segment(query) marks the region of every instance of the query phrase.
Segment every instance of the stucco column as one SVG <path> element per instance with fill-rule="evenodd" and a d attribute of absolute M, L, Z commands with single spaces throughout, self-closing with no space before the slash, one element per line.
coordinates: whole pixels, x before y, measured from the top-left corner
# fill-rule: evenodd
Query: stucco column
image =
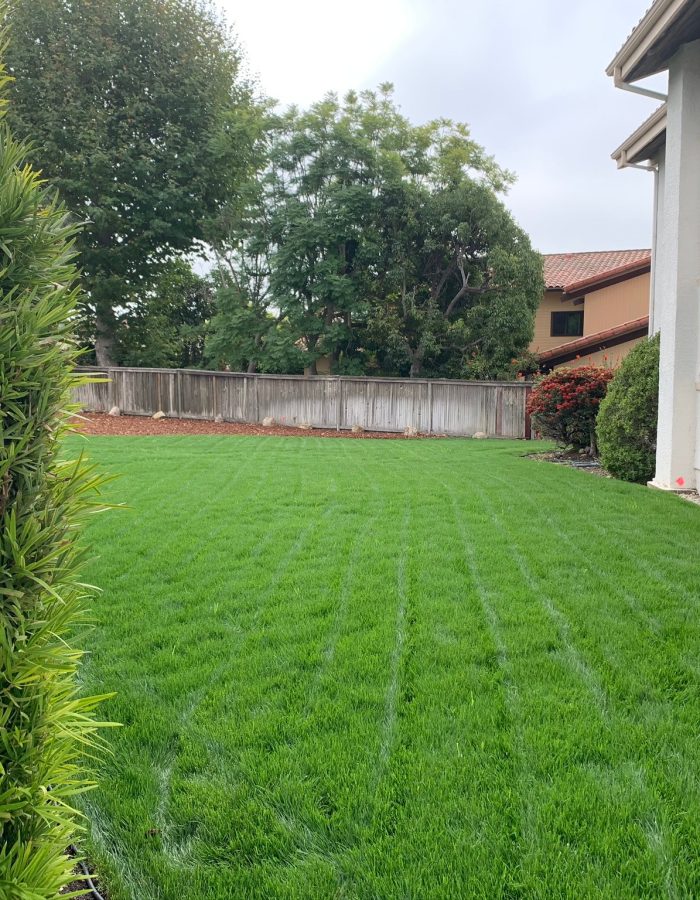
<path fill-rule="evenodd" d="M 696 487 L 696 442 L 699 423 L 700 392 L 696 390 L 700 350 L 700 40 L 682 46 L 670 62 L 665 162 L 663 169 L 663 198 L 659 205 L 657 277 L 655 281 L 655 325 L 661 332 L 660 382 L 656 469 L 653 486 L 669 490 L 688 490 Z"/>
<path fill-rule="evenodd" d="M 659 232 L 663 218 L 663 202 L 665 186 L 665 148 L 662 148 L 657 156 L 653 161 L 657 167 L 654 173 L 654 195 L 651 274 L 650 281 L 649 328 L 649 336 L 656 334 L 660 328 L 660 316 L 657 312 L 656 296 L 659 292 L 657 286 L 659 267 L 663 272 L 663 267 L 661 263 L 662 251 L 662 244 Z"/>

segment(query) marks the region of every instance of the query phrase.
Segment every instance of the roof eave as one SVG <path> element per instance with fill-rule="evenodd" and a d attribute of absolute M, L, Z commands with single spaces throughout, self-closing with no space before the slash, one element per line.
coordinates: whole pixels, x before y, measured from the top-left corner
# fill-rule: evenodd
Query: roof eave
<path fill-rule="evenodd" d="M 667 107 L 664 103 L 611 154 L 611 158 L 616 161 L 618 168 L 623 168 L 630 165 L 637 165 L 646 160 L 654 159 L 665 142 L 665 135 L 667 119 Z"/>
<path fill-rule="evenodd" d="M 625 343 L 648 334 L 649 317 L 645 316 L 606 330 L 574 340 L 538 354 L 540 363 L 546 366 L 551 367 L 579 358 L 585 355 Z"/>
<path fill-rule="evenodd" d="M 614 270 L 566 285 L 563 291 L 563 299 L 576 299 L 587 294 L 613 285 L 649 272 L 651 268 L 651 259 L 632 263 Z"/>
<path fill-rule="evenodd" d="M 692 5 L 693 0 L 656 0 L 618 52 L 606 70 L 607 75 L 615 77 L 626 84 L 665 70 L 667 64 L 667 60 L 659 60 L 652 64 L 646 59 L 650 52 L 662 37 L 666 36 L 673 24 L 683 12 Z"/>

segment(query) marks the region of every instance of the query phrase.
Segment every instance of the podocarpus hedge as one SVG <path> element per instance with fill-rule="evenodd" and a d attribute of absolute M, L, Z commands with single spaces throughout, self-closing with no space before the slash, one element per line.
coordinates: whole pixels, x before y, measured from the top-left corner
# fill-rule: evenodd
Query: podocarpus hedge
<path fill-rule="evenodd" d="M 77 303 L 72 243 L 75 232 L 60 204 L 48 194 L 38 175 L 23 163 L 25 149 L 12 139 L 0 107 L 0 897 L 12 900 L 55 898 L 71 877 L 71 861 L 64 855 L 75 834 L 77 815 L 71 808 L 71 797 L 88 786 L 79 761 L 85 748 L 95 742 L 93 711 L 98 698 L 79 698 L 75 676 L 81 653 L 69 645 L 76 625 L 84 619 L 87 589 L 78 581 L 83 550 L 76 542 L 76 528 L 87 509 L 94 509 L 98 479 L 81 461 L 65 461 L 61 455 L 76 354 L 71 331 Z M 0 67 L 0 93 L 8 80 Z M 6 36 L 0 33 L 0 54 Z"/>
<path fill-rule="evenodd" d="M 637 345 L 625 358 L 611 383 L 606 397 L 601 404 L 596 426 L 602 464 L 614 476 L 628 481 L 644 483 L 653 478 L 655 466 L 659 381 L 659 335 Z"/>
<path fill-rule="evenodd" d="M 528 411 L 532 417 L 533 424 L 543 437 L 554 439 L 561 447 L 570 447 L 576 450 L 588 448 L 592 454 L 596 452 L 595 423 L 600 403 L 606 393 L 608 384 L 613 376 L 612 370 L 594 366 L 583 366 L 575 368 L 564 368 L 555 370 L 541 379 L 528 398 Z"/>

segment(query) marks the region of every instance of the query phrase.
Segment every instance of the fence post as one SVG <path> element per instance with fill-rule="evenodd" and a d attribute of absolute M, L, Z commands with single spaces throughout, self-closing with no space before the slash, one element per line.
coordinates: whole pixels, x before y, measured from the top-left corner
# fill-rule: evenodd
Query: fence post
<path fill-rule="evenodd" d="M 217 382 L 219 379 L 218 373 L 213 373 L 213 376 L 211 380 L 212 390 L 212 407 L 215 420 L 218 414 L 219 414 L 218 409 L 217 399 L 218 395 L 217 389 L 218 387 Z"/>
<path fill-rule="evenodd" d="M 182 378 L 182 373 L 180 369 L 176 369 L 176 402 L 177 412 L 178 418 L 182 418 L 182 386 L 181 382 Z"/>
<path fill-rule="evenodd" d="M 532 431 L 531 418 L 527 409 L 529 397 L 532 391 L 532 387 L 528 386 L 523 390 L 525 413 L 525 432 L 524 436 L 526 440 L 532 440 Z"/>
<path fill-rule="evenodd" d="M 499 386 L 496 389 L 496 422 L 495 424 L 497 436 L 502 436 L 503 432 L 503 388 Z"/>
<path fill-rule="evenodd" d="M 427 384 L 428 399 L 427 403 L 428 409 L 428 434 L 432 434 L 433 426 L 433 414 L 432 381 L 428 379 Z"/>
<path fill-rule="evenodd" d="M 259 407 L 258 384 L 259 376 L 255 374 L 253 375 L 254 395 L 254 411 L 255 415 L 254 422 L 257 423 L 259 422 Z"/>
<path fill-rule="evenodd" d="M 118 396 L 117 386 L 114 377 L 114 369 L 110 367 L 107 368 L 108 386 L 108 411 L 115 406 L 120 406 L 117 402 Z"/>
<path fill-rule="evenodd" d="M 338 433 L 341 429 L 342 403 L 342 376 L 337 376 L 336 401 L 336 430 Z"/>

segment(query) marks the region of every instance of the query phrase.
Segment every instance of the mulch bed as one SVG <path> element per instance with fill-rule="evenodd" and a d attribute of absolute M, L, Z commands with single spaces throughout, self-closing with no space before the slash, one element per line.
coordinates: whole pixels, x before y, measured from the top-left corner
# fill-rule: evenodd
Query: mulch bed
<path fill-rule="evenodd" d="M 308 436 L 329 438 L 362 439 L 391 439 L 412 440 L 418 438 L 436 438 L 445 436 L 432 434 L 406 435 L 402 433 L 374 432 L 366 431 L 356 433 L 331 429 L 303 429 L 295 427 L 277 425 L 266 427 L 259 424 L 247 424 L 226 422 L 218 423 L 207 420 L 168 418 L 157 420 L 148 417 L 124 415 L 118 416 L 110 416 L 104 413 L 83 413 L 72 420 L 79 431 L 89 435 L 146 436 L 181 435 L 233 435 L 303 437 Z"/>
<path fill-rule="evenodd" d="M 527 458 L 570 466 L 604 478 L 614 478 L 600 464 L 598 460 L 587 455 L 578 454 L 571 451 L 552 451 L 539 453 L 526 454 Z M 700 494 L 696 491 L 678 492 L 677 496 L 690 502 L 700 505 Z"/>
<path fill-rule="evenodd" d="M 75 865 L 74 872 L 76 879 L 64 887 L 59 893 L 59 895 L 69 894 L 76 891 L 80 891 L 89 890 L 85 896 L 86 900 L 90 900 L 96 896 L 91 890 L 86 878 L 79 865 Z M 90 873 L 90 878 L 95 888 L 99 893 L 103 900 L 109 900 L 109 896 L 105 888 L 94 873 L 94 869 L 90 862 L 86 861 L 87 868 Z M 72 847 L 67 850 L 67 856 L 75 857 L 74 849 L 76 849 Z"/>
<path fill-rule="evenodd" d="M 592 457 L 587 454 L 580 454 L 570 451 L 555 450 L 557 451 L 542 452 L 527 454 L 527 458 L 563 465 L 582 470 L 591 474 L 607 478 L 613 477 L 602 467 L 597 459 Z"/>

